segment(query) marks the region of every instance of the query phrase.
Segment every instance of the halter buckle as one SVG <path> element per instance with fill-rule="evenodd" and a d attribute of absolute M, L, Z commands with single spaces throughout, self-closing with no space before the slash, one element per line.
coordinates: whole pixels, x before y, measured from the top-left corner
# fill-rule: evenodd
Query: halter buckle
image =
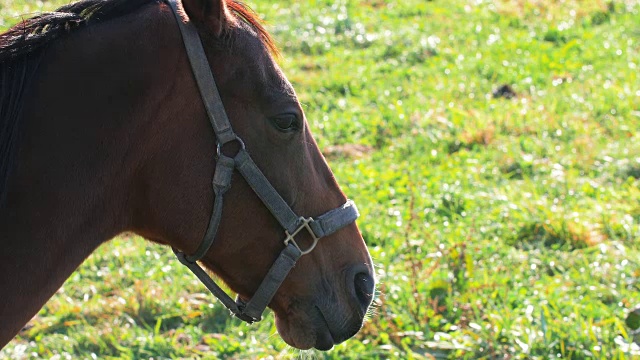
<path fill-rule="evenodd" d="M 239 152 L 246 149 L 245 143 L 243 141 L 240 137 L 236 136 L 235 137 L 235 138 L 222 144 L 219 142 L 217 142 L 216 147 L 216 159 L 220 158 L 221 155 L 225 155 L 222 152 L 222 147 L 227 144 L 235 141 L 236 142 L 240 145 L 240 149 L 237 151 Z M 236 156 L 231 156 L 232 159 Z"/>
<path fill-rule="evenodd" d="M 313 230 L 309 225 L 309 224 L 315 220 L 312 218 L 308 218 L 300 217 L 298 221 L 302 223 L 291 235 L 288 230 L 285 230 L 286 238 L 284 241 L 285 247 L 291 243 L 301 252 L 301 255 L 305 255 L 313 251 L 317 244 L 319 239 L 316 235 Z M 295 240 L 295 236 L 299 233 L 305 228 L 313 238 L 313 242 L 309 248 L 305 250 L 302 250 Z"/>

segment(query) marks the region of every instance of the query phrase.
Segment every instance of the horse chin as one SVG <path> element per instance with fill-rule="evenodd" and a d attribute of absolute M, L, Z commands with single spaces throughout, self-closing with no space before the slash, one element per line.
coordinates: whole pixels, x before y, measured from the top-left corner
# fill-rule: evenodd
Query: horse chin
<path fill-rule="evenodd" d="M 311 322 L 308 316 L 303 312 L 298 312 L 296 313 L 290 313 L 285 316 L 279 316 L 276 312 L 275 317 L 275 321 L 277 330 L 283 340 L 289 345 L 301 350 L 307 350 L 313 348 L 316 342 L 316 334 L 315 329 L 307 325 Z"/>
<path fill-rule="evenodd" d="M 310 306 L 302 308 L 298 306 L 292 306 L 283 314 L 275 311 L 276 327 L 282 339 L 289 345 L 298 349 L 303 350 L 314 348 L 322 351 L 326 351 L 332 349 L 334 345 L 338 344 L 350 338 L 356 334 L 362 325 L 362 318 L 352 318 L 351 321 L 345 321 L 345 314 L 338 309 L 324 309 L 324 312 L 319 306 Z"/>
<path fill-rule="evenodd" d="M 301 350 L 307 350 L 313 348 L 324 351 L 331 349 L 335 343 L 334 339 L 326 322 L 317 308 L 314 308 L 309 311 L 303 311 L 289 312 L 284 316 L 275 315 L 276 327 L 282 339 L 289 345 Z"/>

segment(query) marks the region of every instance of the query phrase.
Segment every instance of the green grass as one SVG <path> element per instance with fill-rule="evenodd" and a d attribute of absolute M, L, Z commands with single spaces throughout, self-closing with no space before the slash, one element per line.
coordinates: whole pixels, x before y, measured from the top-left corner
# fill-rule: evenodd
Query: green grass
<path fill-rule="evenodd" d="M 417 1 L 260 1 L 249 2 L 265 19 L 283 51 L 282 65 L 300 96 L 314 132 L 344 190 L 357 202 L 363 214 L 359 223 L 377 265 L 379 288 L 375 312 L 357 337 L 327 353 L 302 353 L 287 347 L 275 332 L 272 315 L 251 328 L 233 319 L 173 257 L 170 251 L 135 238 L 120 238 L 101 247 L 51 299 L 26 330 L 0 352 L 0 357 L 132 357 L 285 358 L 298 356 L 337 359 L 382 358 L 509 358 L 626 359 L 640 356 L 632 330 L 624 324 L 628 313 L 640 300 L 640 1 L 609 1 Z M 33 2 L 0 0 L 0 28 L 17 22 L 16 14 L 54 8 L 63 1 Z M 492 92 L 503 84 L 510 84 L 518 96 L 511 99 L 492 97 Z"/>

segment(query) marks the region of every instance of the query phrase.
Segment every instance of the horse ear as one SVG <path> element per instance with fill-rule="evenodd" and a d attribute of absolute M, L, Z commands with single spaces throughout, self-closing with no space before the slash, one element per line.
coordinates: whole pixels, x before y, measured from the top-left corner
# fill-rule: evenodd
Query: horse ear
<path fill-rule="evenodd" d="M 227 24 L 227 12 L 225 0 L 183 0 L 183 6 L 186 13 L 192 21 L 202 24 L 210 28 L 216 37 L 220 36 L 222 32 Z"/>

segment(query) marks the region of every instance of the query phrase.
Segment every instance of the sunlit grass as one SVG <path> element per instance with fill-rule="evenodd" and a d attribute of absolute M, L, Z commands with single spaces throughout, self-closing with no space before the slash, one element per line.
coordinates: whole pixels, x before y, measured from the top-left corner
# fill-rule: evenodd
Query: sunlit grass
<path fill-rule="evenodd" d="M 101 247 L 68 281 L 21 334 L 0 353 L 0 357 L 55 356 L 157 358 L 322 358 L 345 359 L 378 358 L 521 358 L 622 359 L 640 355 L 627 316 L 640 301 L 640 1 L 382 1 L 369 1 L 249 2 L 267 21 L 283 52 L 282 66 L 296 88 L 315 134 L 345 192 L 358 203 L 362 216 L 359 224 L 373 256 L 379 281 L 374 308 L 357 337 L 327 353 L 298 351 L 287 346 L 276 333 L 272 315 L 251 328 L 233 319 L 165 249 L 134 237 L 120 238 Z M 0 28 L 17 22 L 17 14 L 55 8 L 67 1 L 36 2 L 0 0 Z M 495 90 L 509 84 L 515 96 L 503 96 Z"/>

